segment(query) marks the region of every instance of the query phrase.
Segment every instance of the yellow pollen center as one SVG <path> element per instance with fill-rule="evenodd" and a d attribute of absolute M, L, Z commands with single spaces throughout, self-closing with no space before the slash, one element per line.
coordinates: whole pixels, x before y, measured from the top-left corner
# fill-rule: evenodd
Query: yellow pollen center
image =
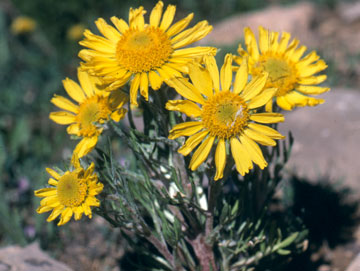
<path fill-rule="evenodd" d="M 166 33 L 164 33 L 161 29 L 149 26 L 143 30 L 139 30 L 134 28 L 131 28 L 125 32 L 117 44 L 116 55 L 118 62 L 123 68 L 134 73 L 144 72 L 148 72 L 162 66 L 169 58 L 173 50 L 171 43 Z"/>
<path fill-rule="evenodd" d="M 264 71 L 268 72 L 269 76 L 266 86 L 266 88 L 270 88 L 274 87 L 278 89 L 276 96 L 282 96 L 286 94 L 290 91 L 293 90 L 297 81 L 297 75 L 296 70 L 294 65 L 288 61 L 284 59 L 277 57 L 262 55 L 259 60 L 254 69 L 256 74 L 260 73 Z"/>
<path fill-rule="evenodd" d="M 89 98 L 82 103 L 79 108 L 79 112 L 76 117 L 79 125 L 79 130 L 80 136 L 92 136 L 98 133 L 99 128 L 99 124 L 101 124 L 106 120 L 108 120 L 111 113 L 111 109 L 109 108 L 108 101 L 108 97 L 94 96 Z"/>
<path fill-rule="evenodd" d="M 211 136 L 216 136 L 220 138 L 229 138 L 241 134 L 243 128 L 247 125 L 248 119 L 248 110 L 246 104 L 243 99 L 236 94 L 229 91 L 223 91 L 216 94 L 207 101 L 202 108 L 202 120 L 203 124 L 210 132 Z"/>
<path fill-rule="evenodd" d="M 87 185 L 84 179 L 79 179 L 76 173 L 72 172 L 66 174 L 61 177 L 58 183 L 57 188 L 57 195 L 60 203 L 67 207 L 73 207 L 80 206 L 84 201 L 87 194 Z"/>

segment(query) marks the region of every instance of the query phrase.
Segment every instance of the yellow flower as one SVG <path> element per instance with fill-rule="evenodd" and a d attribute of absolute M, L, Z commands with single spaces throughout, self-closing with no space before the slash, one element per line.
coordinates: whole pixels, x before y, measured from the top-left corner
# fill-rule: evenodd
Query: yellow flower
<path fill-rule="evenodd" d="M 283 32 L 279 40 L 279 33 L 266 30 L 262 27 L 259 27 L 259 42 L 260 52 L 254 35 L 250 28 L 245 28 L 245 43 L 247 48 L 247 52 L 242 49 L 240 44 L 238 52 L 241 56 L 235 59 L 240 65 L 242 59 L 248 58 L 249 72 L 251 75 L 256 76 L 264 71 L 268 72 L 269 76 L 265 87 L 274 87 L 279 89 L 275 94 L 277 105 L 285 110 L 291 110 L 295 107 L 312 106 L 321 104 L 325 101 L 307 95 L 317 95 L 326 92 L 330 88 L 315 86 L 326 80 L 326 75 L 315 75 L 327 68 L 326 64 L 314 51 L 302 57 L 307 48 L 304 45 L 297 48 L 300 40 L 294 39 L 289 43 L 291 37 L 289 33 Z M 272 111 L 272 99 L 267 106 L 268 111 Z"/>
<path fill-rule="evenodd" d="M 70 40 L 77 41 L 81 39 L 84 31 L 85 31 L 85 27 L 84 25 L 79 23 L 72 26 L 67 30 L 67 38 Z"/>
<path fill-rule="evenodd" d="M 86 170 L 80 166 L 78 159 L 74 164 L 75 169 L 72 171 L 66 171 L 65 173 L 61 174 L 49 168 L 45 169 L 53 177 L 48 180 L 48 183 L 51 187 L 39 189 L 35 191 L 35 196 L 43 198 L 37 210 L 38 213 L 42 213 L 52 211 L 47 220 L 49 222 L 55 220 L 61 213 L 61 217 L 58 226 L 63 225 L 69 221 L 74 213 L 75 220 L 80 220 L 83 214 L 84 214 L 90 218 L 92 218 L 91 206 L 99 207 L 100 203 L 96 197 L 103 189 L 103 184 L 98 182 L 98 178 L 94 172 L 94 163 L 91 164 Z"/>
<path fill-rule="evenodd" d="M 78 68 L 78 77 L 81 86 L 67 78 L 63 82 L 64 87 L 69 96 L 79 104 L 75 104 L 68 99 L 61 96 L 56 95 L 50 100 L 56 106 L 67 111 L 50 112 L 50 119 L 59 124 L 65 125 L 69 125 L 67 129 L 68 134 L 76 135 L 83 138 L 77 145 L 73 154 L 80 158 L 89 153 L 95 146 L 98 140 L 98 136 L 103 132 L 103 124 L 111 118 L 115 121 L 120 121 L 125 115 L 127 110 L 121 107 L 128 101 L 128 96 L 119 90 L 111 93 L 101 90 L 99 81 L 95 78 L 90 76 L 85 72 Z"/>
<path fill-rule="evenodd" d="M 130 99 L 131 104 L 137 105 L 137 95 L 139 88 L 142 96 L 148 101 L 148 91 L 149 85 L 155 90 L 159 89 L 163 81 L 174 76 L 180 76 L 187 71 L 186 64 L 207 54 L 216 55 L 216 48 L 208 47 L 197 47 L 180 49 L 203 38 L 212 30 L 207 21 L 202 21 L 191 28 L 183 31 L 189 24 L 193 17 L 192 13 L 171 26 L 174 19 L 176 7 L 170 4 L 162 15 L 163 2 L 159 1 L 151 12 L 149 24 L 145 24 L 144 17 L 145 11 L 142 6 L 136 9 L 130 9 L 129 16 L 129 24 L 123 20 L 113 16 L 111 20 L 116 28 L 109 25 L 101 18 L 95 22 L 98 29 L 104 37 L 95 35 L 88 30 L 84 32 L 85 39 L 79 44 L 90 49 L 82 49 L 78 55 L 86 62 L 81 63 L 82 68 L 87 70 L 92 74 L 101 77 L 104 83 L 108 84 L 108 90 L 116 89 L 131 80 Z"/>
<path fill-rule="evenodd" d="M 11 27 L 11 32 L 16 35 L 21 34 L 32 32 L 36 27 L 36 23 L 32 18 L 24 16 L 19 16 L 12 22 Z"/>
<path fill-rule="evenodd" d="M 208 56 L 204 57 L 205 68 L 196 63 L 189 66 L 189 74 L 192 84 L 187 79 L 181 78 L 170 79 L 169 84 L 177 90 L 187 100 L 170 100 L 166 105 L 167 110 L 177 110 L 195 120 L 175 125 L 170 132 L 169 138 L 173 139 L 183 136 L 190 136 L 178 151 L 185 156 L 191 153 L 194 148 L 201 144 L 193 154 L 190 164 L 191 170 L 196 170 L 207 158 L 214 144 L 217 143 L 215 154 L 215 162 L 216 170 L 215 181 L 222 178 L 226 162 L 228 145 L 235 162 L 237 171 L 243 176 L 253 168 L 253 162 L 262 169 L 267 166 L 261 150 L 257 143 L 269 146 L 276 146 L 274 139 L 280 139 L 284 138 L 280 133 L 268 126 L 256 123 L 275 123 L 284 121 L 283 115 L 279 113 L 257 113 L 256 109 L 266 104 L 273 96 L 277 90 L 273 88 L 264 89 L 268 74 L 260 74 L 248 83 L 248 71 L 246 59 L 237 71 L 233 83 L 232 62 L 233 55 L 228 54 L 225 58 L 225 62 L 219 73 L 215 58 Z M 196 103 L 201 104 L 200 108 Z"/>

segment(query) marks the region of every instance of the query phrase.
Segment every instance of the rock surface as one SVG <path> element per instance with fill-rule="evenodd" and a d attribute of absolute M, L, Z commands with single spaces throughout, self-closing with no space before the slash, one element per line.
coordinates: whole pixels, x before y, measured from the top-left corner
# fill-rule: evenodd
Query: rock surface
<path fill-rule="evenodd" d="M 40 249 L 37 243 L 34 243 L 23 248 L 18 246 L 11 246 L 0 249 L 0 271 L 71 271 L 73 270 L 63 264 L 52 259 Z"/>
<path fill-rule="evenodd" d="M 359 253 L 356 257 L 348 267 L 346 270 L 347 271 L 359 271 L 360 269 L 360 255 Z"/>
<path fill-rule="evenodd" d="M 280 129 L 285 136 L 290 129 L 295 139 L 291 157 L 287 166 L 288 170 L 294 170 L 298 175 L 315 180 L 320 176 L 328 176 L 331 180 L 340 181 L 345 185 L 350 186 L 359 196 L 360 192 L 360 161 L 357 157 L 360 150 L 360 90 L 333 89 L 320 97 L 325 99 L 325 103 L 316 107 L 299 108 L 285 114 L 285 122 L 279 125 Z"/>
<path fill-rule="evenodd" d="M 309 41 L 313 40 L 313 33 L 309 31 L 312 19 L 314 16 L 316 10 L 313 4 L 306 2 L 302 2 L 295 5 L 288 7 L 273 6 L 263 10 L 242 14 L 236 15 L 215 25 L 213 31 L 201 41 L 202 44 L 229 45 L 239 42 L 243 37 L 243 28 L 248 26 L 257 34 L 258 26 L 262 26 L 275 31 L 282 31 L 291 32 L 293 36 L 299 37 L 301 41 Z"/>

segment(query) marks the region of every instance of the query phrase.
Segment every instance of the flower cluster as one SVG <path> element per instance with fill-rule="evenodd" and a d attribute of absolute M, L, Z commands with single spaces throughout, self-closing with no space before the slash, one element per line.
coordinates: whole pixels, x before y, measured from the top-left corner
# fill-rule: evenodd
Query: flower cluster
<path fill-rule="evenodd" d="M 112 26 L 100 17 L 95 23 L 101 35 L 94 34 L 89 30 L 84 31 L 85 38 L 79 44 L 86 48 L 79 51 L 79 56 L 82 60 L 78 69 L 79 84 L 68 78 L 63 81 L 64 88 L 71 99 L 56 95 L 50 101 L 62 110 L 50 113 L 50 119 L 59 124 L 68 125 L 67 133 L 81 139 L 73 151 L 72 166 L 73 170 L 62 173 L 47 169 L 51 177 L 48 183 L 53 187 L 36 190 L 35 195 L 43 198 L 38 209 L 39 214 L 53 210 L 47 221 L 52 221 L 61 214 L 59 225 L 67 223 L 74 214 L 76 220 L 80 219 L 83 213 L 91 218 L 91 206 L 99 206 L 99 201 L 96 197 L 104 187 L 98 181 L 93 162 L 87 169 L 82 168 L 78 159 L 84 157 L 94 149 L 108 121 L 120 122 L 125 116 L 129 105 L 138 106 L 139 90 L 144 102 L 152 103 L 149 95 L 158 95 L 148 90 L 158 90 L 163 83 L 176 90 L 179 99 L 166 101 L 166 109 L 186 115 L 186 120 L 170 128 L 169 139 L 173 140 L 183 137 L 188 137 L 177 151 L 184 156 L 192 155 L 188 167 L 194 172 L 207 161 L 207 167 L 214 168 L 213 180 L 226 179 L 225 166 L 234 167 L 240 175 L 244 176 L 256 165 L 263 170 L 267 165 L 261 146 L 276 146 L 276 140 L 285 138 L 276 129 L 274 124 L 285 121 L 280 109 L 291 110 L 295 107 L 312 106 L 323 103 L 324 100 L 308 96 L 326 92 L 330 88 L 315 86 L 326 80 L 326 75 L 317 75 L 327 67 L 315 51 L 303 56 L 307 49 L 304 45 L 299 47 L 299 42 L 296 38 L 290 41 L 290 34 L 274 32 L 259 27 L 259 43 L 250 28 L 244 28 L 246 51 L 240 44 L 237 57 L 227 53 L 220 71 L 215 59 L 217 49 L 213 47 L 186 47 L 204 37 L 213 29 L 206 21 L 202 21 L 189 28 L 193 13 L 173 24 L 176 7 L 170 4 L 163 12 L 163 2 L 159 1 L 151 11 L 148 24 L 144 18 L 145 8 L 130 9 L 128 22 L 116 17 L 111 18 Z M 123 92 L 126 85 L 129 89 L 127 93 Z"/>

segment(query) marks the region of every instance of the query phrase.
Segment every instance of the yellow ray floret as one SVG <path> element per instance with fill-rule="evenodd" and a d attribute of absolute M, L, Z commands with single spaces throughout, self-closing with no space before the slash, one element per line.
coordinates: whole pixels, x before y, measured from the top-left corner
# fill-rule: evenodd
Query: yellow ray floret
<path fill-rule="evenodd" d="M 211 47 L 197 47 L 181 49 L 203 38 L 212 30 L 207 21 L 202 21 L 188 29 L 184 30 L 189 24 L 193 17 L 192 13 L 185 18 L 173 24 L 176 7 L 170 4 L 163 13 L 163 2 L 159 1 L 151 12 L 149 22 L 145 24 L 144 15 L 146 11 L 141 7 L 134 9 L 130 9 L 128 22 L 113 16 L 111 20 L 115 27 L 108 25 L 102 17 L 95 22 L 102 36 L 95 35 L 88 30 L 84 32 L 85 39 L 79 43 L 88 49 L 81 50 L 79 56 L 85 61 L 80 65 L 92 74 L 100 77 L 108 86 L 107 90 L 114 90 L 131 80 L 130 93 L 130 100 L 132 105 L 137 105 L 137 99 L 138 89 L 143 97 L 148 101 L 148 89 L 150 85 L 155 90 L 159 89 L 163 81 L 175 76 L 179 77 L 188 72 L 186 64 L 206 54 L 216 55 L 216 49 Z"/>
<path fill-rule="evenodd" d="M 248 82 L 248 66 L 245 60 L 236 71 L 235 77 L 233 81 L 232 61 L 233 56 L 228 54 L 219 74 L 215 58 L 211 56 L 204 56 L 205 67 L 193 62 L 189 67 L 191 82 L 184 78 L 174 78 L 166 82 L 182 95 L 186 100 L 170 100 L 166 105 L 167 109 L 181 112 L 194 120 L 175 125 L 170 132 L 169 139 L 175 139 L 182 136 L 189 136 L 185 143 L 178 151 L 185 156 L 190 154 L 197 147 L 190 162 L 190 168 L 195 171 L 208 157 L 213 145 L 217 144 L 214 158 L 216 169 L 215 180 L 223 178 L 223 174 L 226 163 L 228 146 L 235 161 L 237 171 L 243 176 L 253 168 L 253 162 L 262 169 L 268 165 L 258 144 L 269 146 L 276 146 L 276 140 L 285 138 L 277 130 L 263 124 L 279 123 L 285 120 L 281 113 L 257 113 L 258 108 L 264 106 L 274 95 L 277 89 L 265 87 L 268 76 L 267 72 L 260 74 Z"/>
<path fill-rule="evenodd" d="M 327 65 L 314 51 L 303 57 L 307 48 L 303 46 L 298 47 L 299 42 L 296 38 L 289 42 L 291 37 L 289 33 L 283 32 L 280 38 L 279 33 L 267 30 L 260 26 L 259 29 L 259 42 L 257 42 L 254 34 L 250 28 L 245 28 L 245 39 L 246 51 L 239 45 L 238 51 L 239 56 L 234 59 L 240 64 L 244 59 L 248 59 L 249 73 L 255 77 L 265 71 L 269 74 L 266 84 L 266 87 L 270 88 L 274 87 L 278 89 L 275 95 L 277 105 L 285 110 L 291 110 L 295 107 L 312 106 L 321 104 L 325 101 L 308 95 L 317 95 L 331 90 L 326 87 L 313 86 L 323 82 L 327 79 L 326 75 L 318 75 L 316 74 L 326 69 Z M 272 105 L 272 99 L 267 106 L 268 111 L 271 111 Z"/>
<path fill-rule="evenodd" d="M 120 121 L 125 115 L 127 111 L 123 106 L 128 100 L 128 96 L 120 90 L 115 91 L 111 93 L 101 90 L 100 81 L 93 77 L 89 76 L 87 72 L 82 71 L 78 68 L 78 77 L 80 85 L 73 81 L 67 78 L 62 82 L 67 93 L 76 103 L 75 103 L 64 97 L 56 95 L 50 101 L 64 111 L 50 112 L 50 119 L 59 124 L 65 125 L 69 125 L 67 129 L 68 134 L 75 135 L 83 139 L 77 144 L 73 154 L 80 158 L 87 154 L 94 148 L 103 129 L 103 124 L 109 120 Z"/>
<path fill-rule="evenodd" d="M 35 191 L 35 196 L 43 198 L 40 202 L 40 205 L 37 210 L 38 213 L 42 213 L 52 211 L 47 220 L 49 222 L 55 220 L 60 215 L 61 215 L 59 223 L 56 225 L 61 226 L 68 222 L 74 214 L 75 221 L 81 219 L 82 215 L 84 214 L 90 218 L 92 218 L 92 212 L 91 207 L 96 207 L 100 206 L 100 202 L 96 197 L 103 189 L 103 184 L 98 182 L 98 178 L 94 172 L 94 166 L 93 162 L 87 169 L 82 168 L 78 160 L 75 160 L 73 171 L 67 171 L 64 173 L 59 173 L 52 169 L 48 168 L 46 170 L 52 177 L 47 181 L 50 187 L 40 189 Z"/>

